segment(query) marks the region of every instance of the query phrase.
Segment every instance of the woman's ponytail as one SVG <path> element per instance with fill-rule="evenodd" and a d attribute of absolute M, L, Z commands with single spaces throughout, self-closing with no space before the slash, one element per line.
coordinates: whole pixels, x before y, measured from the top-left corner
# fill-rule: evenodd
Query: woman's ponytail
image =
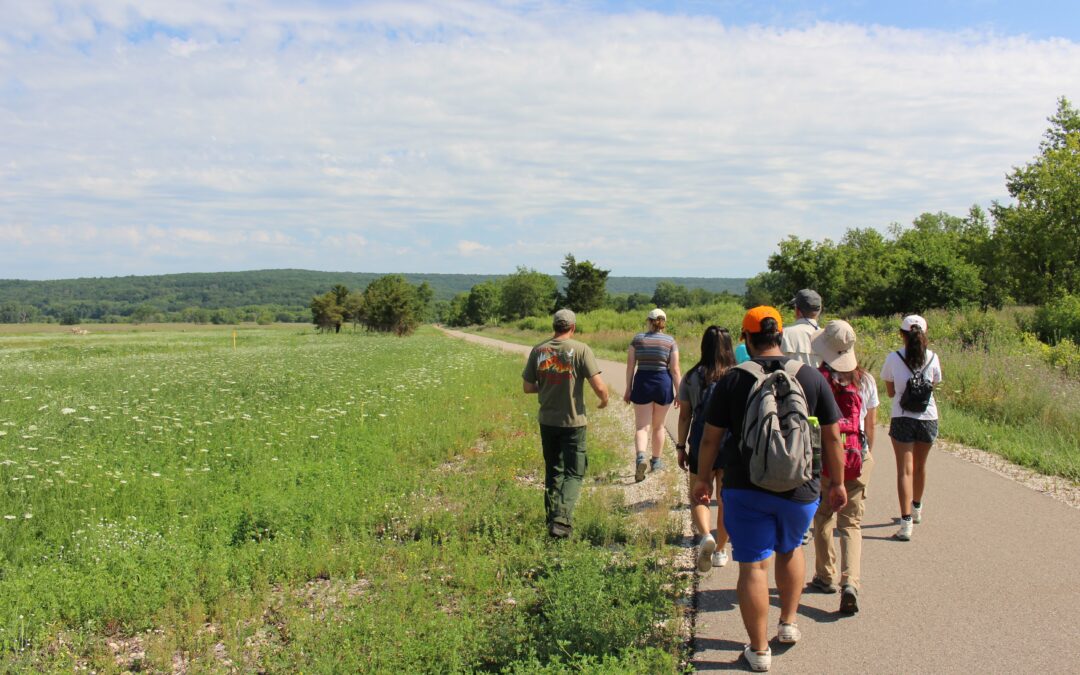
<path fill-rule="evenodd" d="M 920 325 L 915 324 L 907 331 L 902 331 L 905 341 L 905 359 L 911 368 L 918 369 L 922 367 L 926 359 L 926 353 L 928 341 L 927 336 Z"/>

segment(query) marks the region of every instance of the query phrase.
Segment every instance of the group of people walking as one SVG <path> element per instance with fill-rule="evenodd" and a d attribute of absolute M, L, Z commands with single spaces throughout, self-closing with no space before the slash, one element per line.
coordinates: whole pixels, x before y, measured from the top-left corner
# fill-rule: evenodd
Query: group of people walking
<path fill-rule="evenodd" d="M 823 299 L 814 290 L 804 289 L 792 301 L 797 321 L 786 329 L 775 307 L 753 307 L 743 318 L 737 346 L 729 330 L 713 325 L 703 331 L 699 361 L 682 378 L 676 341 L 666 333 L 666 314 L 658 308 L 648 313 L 645 330 L 634 337 L 627 355 L 625 400 L 635 406 L 635 480 L 663 468 L 664 421 L 671 405 L 678 406 L 677 464 L 688 473 L 699 572 L 726 565 L 730 541 L 732 558 L 740 563 L 736 594 L 749 641 L 743 653 L 752 670 L 767 671 L 772 663 L 768 635 L 768 570 L 773 557 L 781 607 L 777 641 L 792 644 L 802 637 L 795 617 L 806 578 L 802 548 L 811 533 L 815 548 L 815 569 L 809 589 L 840 594 L 840 612 L 859 612 L 861 523 L 875 459 L 872 452 L 879 404 L 877 382 L 856 357 L 856 331 L 842 319 L 819 325 Z M 555 537 L 570 536 L 572 512 L 585 468 L 583 382 L 589 382 L 604 408 L 609 397 L 590 348 L 573 337 L 575 320 L 569 309 L 556 312 L 554 337 L 533 349 L 523 373 L 525 392 L 540 393 L 540 426 L 546 466 L 545 496 L 549 533 Z M 907 542 L 922 519 L 927 460 L 938 431 L 934 386 L 942 381 L 941 361 L 927 346 L 927 323 L 922 316 L 908 315 L 898 325 L 902 346 L 887 356 L 880 374 L 892 403 L 889 433 L 895 455 L 900 519 L 894 539 Z M 834 545 L 834 529 L 840 533 L 839 570 Z M 710 523 L 710 506 L 715 493 L 718 518 Z"/>

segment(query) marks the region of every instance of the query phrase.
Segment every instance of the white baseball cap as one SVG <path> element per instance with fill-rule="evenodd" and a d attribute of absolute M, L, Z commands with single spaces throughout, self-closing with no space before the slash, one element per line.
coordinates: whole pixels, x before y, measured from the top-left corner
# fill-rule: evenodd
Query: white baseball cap
<path fill-rule="evenodd" d="M 927 322 L 923 317 L 913 314 L 904 317 L 901 322 L 900 329 L 906 332 L 911 330 L 914 326 L 918 326 L 924 334 L 927 330 Z"/>
<path fill-rule="evenodd" d="M 666 319 L 666 314 L 661 308 L 655 308 L 649 312 L 647 316 L 649 320 Z"/>

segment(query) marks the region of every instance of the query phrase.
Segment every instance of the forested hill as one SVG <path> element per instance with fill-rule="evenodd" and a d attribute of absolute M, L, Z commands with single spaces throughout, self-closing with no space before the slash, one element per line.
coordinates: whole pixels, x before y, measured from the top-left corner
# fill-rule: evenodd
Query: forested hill
<path fill-rule="evenodd" d="M 314 295 L 324 293 L 337 283 L 359 291 L 383 274 L 354 272 L 332 272 L 285 269 L 236 272 L 202 273 L 53 280 L 46 281 L 0 280 L 0 322 L 59 319 L 66 316 L 86 320 L 124 320 L 137 310 L 175 313 L 193 309 L 213 310 L 260 306 L 293 311 L 303 315 Z M 689 288 L 701 288 L 714 292 L 730 291 L 739 295 L 745 290 L 745 278 L 611 277 L 606 284 L 611 294 L 644 293 L 651 295 L 660 280 L 669 280 Z M 501 279 L 502 275 L 433 274 L 405 273 L 405 277 L 413 284 L 428 282 L 436 300 L 447 300 L 483 281 Z M 561 288 L 566 280 L 556 275 L 557 282 Z"/>

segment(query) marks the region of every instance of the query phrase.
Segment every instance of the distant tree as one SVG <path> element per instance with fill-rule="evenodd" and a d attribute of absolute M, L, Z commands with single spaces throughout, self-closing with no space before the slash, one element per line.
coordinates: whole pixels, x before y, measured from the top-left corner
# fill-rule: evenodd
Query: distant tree
<path fill-rule="evenodd" d="M 499 284 L 492 281 L 487 281 L 473 286 L 468 294 L 466 304 L 466 316 L 469 324 L 482 325 L 496 320 L 499 315 L 501 303 L 501 290 Z"/>
<path fill-rule="evenodd" d="M 468 316 L 468 303 L 469 293 L 462 293 L 456 294 L 449 303 L 445 319 L 447 324 L 458 327 L 468 325 L 469 321 Z"/>
<path fill-rule="evenodd" d="M 418 318 L 421 322 L 428 322 L 433 318 L 431 312 L 434 299 L 434 291 L 427 281 L 422 281 L 416 288 L 416 302 Z"/>
<path fill-rule="evenodd" d="M 158 311 L 154 306 L 147 303 L 145 303 L 136 307 L 131 316 L 131 321 L 136 324 L 148 322 L 156 318 Z"/>
<path fill-rule="evenodd" d="M 310 306 L 313 323 L 319 328 L 320 332 L 339 332 L 344 319 L 344 311 L 337 301 L 338 296 L 333 290 L 324 294 L 315 296 L 311 300 Z"/>
<path fill-rule="evenodd" d="M 560 299 L 569 308 L 577 312 L 586 312 L 603 307 L 606 299 L 606 280 L 611 271 L 600 269 L 588 260 L 577 262 L 572 254 L 568 253 L 561 268 L 568 281 L 564 294 Z"/>
<path fill-rule="evenodd" d="M 1017 204 L 1006 206 L 995 203 L 991 209 L 996 225 L 994 238 L 1003 251 L 1007 269 L 1011 272 L 1011 292 L 1022 302 L 1044 303 L 1062 293 L 1080 293 L 1080 112 L 1063 96 L 1040 145 L 1040 155 L 1023 167 L 1017 167 L 1007 176 L 1006 187 Z"/>
<path fill-rule="evenodd" d="M 399 336 L 410 335 L 419 324 L 421 315 L 425 309 L 423 292 L 408 283 L 404 276 L 393 274 L 381 277 L 370 283 L 364 291 L 361 312 L 362 321 L 368 329 L 383 332 L 391 332 Z"/>
<path fill-rule="evenodd" d="M 352 321 L 354 328 L 362 322 L 363 293 L 359 291 L 351 291 L 345 297 L 341 303 L 343 310 L 342 315 L 344 320 Z"/>
<path fill-rule="evenodd" d="M 685 307 L 691 305 L 690 292 L 686 287 L 667 280 L 661 280 L 657 285 L 651 300 L 654 305 L 661 308 L 670 307 Z"/>
<path fill-rule="evenodd" d="M 557 284 L 551 276 L 535 270 L 519 266 L 515 272 L 502 281 L 501 300 L 501 315 L 504 320 L 515 320 L 530 316 L 542 316 L 551 313 L 557 293 Z"/>
<path fill-rule="evenodd" d="M 779 272 L 770 270 L 760 273 L 746 282 L 746 288 L 743 299 L 743 304 L 746 309 L 762 305 L 780 305 L 783 294 L 782 288 L 791 286 L 781 276 Z"/>

